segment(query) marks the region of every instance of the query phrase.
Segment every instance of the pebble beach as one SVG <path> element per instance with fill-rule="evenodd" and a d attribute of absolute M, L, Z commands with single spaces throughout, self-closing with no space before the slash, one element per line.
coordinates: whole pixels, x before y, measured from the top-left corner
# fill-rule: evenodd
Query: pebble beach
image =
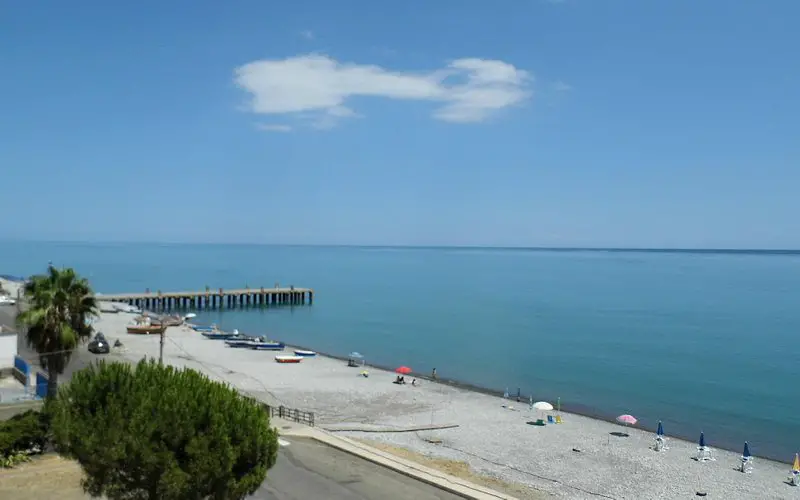
<path fill-rule="evenodd" d="M 752 474 L 739 473 L 740 454 L 714 449 L 715 461 L 694 461 L 697 444 L 669 438 L 667 451 L 653 451 L 654 434 L 578 415 L 562 413 L 563 423 L 539 427 L 526 423 L 546 416 L 522 403 L 425 380 L 417 386 L 392 384 L 396 374 L 367 366 L 369 378 L 358 375 L 362 369 L 349 367 L 344 361 L 319 355 L 296 364 L 279 364 L 274 361 L 275 352 L 227 348 L 222 341 L 207 339 L 185 326 L 168 328 L 164 350 L 164 362 L 197 369 L 265 402 L 315 412 L 317 425 L 352 437 L 374 440 L 429 456 L 466 462 L 478 473 L 512 483 L 525 485 L 550 498 L 673 499 L 696 497 L 697 491 L 706 493 L 708 498 L 751 499 L 795 498 L 800 490 L 787 484 L 790 465 L 756 458 Z M 129 335 L 124 329 L 134 316 L 128 313 L 102 314 L 94 326 L 113 342 L 120 339 L 125 347 L 113 351 L 109 358 L 120 357 L 132 361 L 159 354 L 159 336 Z M 407 432 L 387 432 L 434 425 L 453 428 Z"/>

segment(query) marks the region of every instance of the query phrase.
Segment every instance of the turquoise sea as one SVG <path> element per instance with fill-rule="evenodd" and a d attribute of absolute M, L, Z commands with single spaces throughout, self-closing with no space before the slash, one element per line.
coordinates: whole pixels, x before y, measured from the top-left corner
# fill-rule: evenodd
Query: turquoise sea
<path fill-rule="evenodd" d="M 232 245 L 103 244 L 0 242 L 0 273 L 24 276 L 43 271 L 48 262 L 75 268 L 103 293 L 214 288 L 270 287 L 276 283 L 315 288 L 314 306 L 202 312 L 197 321 L 271 337 L 341 356 L 358 349 L 374 364 L 389 366 L 405 364 L 427 374 L 435 366 L 439 375 L 503 392 L 505 388 L 554 402 L 559 396 L 565 408 L 607 418 L 628 412 L 638 417 L 642 426 L 653 429 L 661 418 L 668 434 L 696 439 L 702 429 L 711 445 L 738 450 L 747 439 L 754 454 L 789 461 L 800 447 L 800 401 L 797 390 L 800 367 L 800 252 L 761 252 L 492 249 L 327 247 Z"/>

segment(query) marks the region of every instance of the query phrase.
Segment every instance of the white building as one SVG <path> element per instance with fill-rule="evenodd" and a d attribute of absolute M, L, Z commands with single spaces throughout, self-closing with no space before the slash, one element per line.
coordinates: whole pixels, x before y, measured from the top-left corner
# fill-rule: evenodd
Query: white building
<path fill-rule="evenodd" d="M 18 355 L 17 344 L 17 333 L 1 325 L 0 326 L 0 370 L 10 369 L 14 367 L 14 358 Z"/>

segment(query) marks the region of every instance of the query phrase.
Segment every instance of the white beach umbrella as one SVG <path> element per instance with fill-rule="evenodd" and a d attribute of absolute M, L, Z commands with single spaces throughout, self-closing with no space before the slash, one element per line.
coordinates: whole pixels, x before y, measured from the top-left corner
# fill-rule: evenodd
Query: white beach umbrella
<path fill-rule="evenodd" d="M 543 401 L 540 401 L 533 404 L 533 408 L 541 412 L 548 412 L 553 410 L 554 409 L 553 405 L 547 402 Z"/>

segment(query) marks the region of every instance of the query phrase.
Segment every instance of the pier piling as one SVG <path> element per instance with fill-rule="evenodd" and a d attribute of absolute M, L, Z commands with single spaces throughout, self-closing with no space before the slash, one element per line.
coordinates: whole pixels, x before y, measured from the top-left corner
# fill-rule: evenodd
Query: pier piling
<path fill-rule="evenodd" d="M 293 286 L 288 288 L 251 288 L 226 290 L 222 288 L 212 292 L 208 287 L 203 291 L 169 292 L 158 291 L 154 293 L 148 289 L 143 293 L 111 294 L 96 294 L 96 300 L 106 302 L 119 302 L 150 310 L 232 308 L 257 306 L 308 305 L 313 304 L 314 290 L 307 288 L 297 288 Z"/>

